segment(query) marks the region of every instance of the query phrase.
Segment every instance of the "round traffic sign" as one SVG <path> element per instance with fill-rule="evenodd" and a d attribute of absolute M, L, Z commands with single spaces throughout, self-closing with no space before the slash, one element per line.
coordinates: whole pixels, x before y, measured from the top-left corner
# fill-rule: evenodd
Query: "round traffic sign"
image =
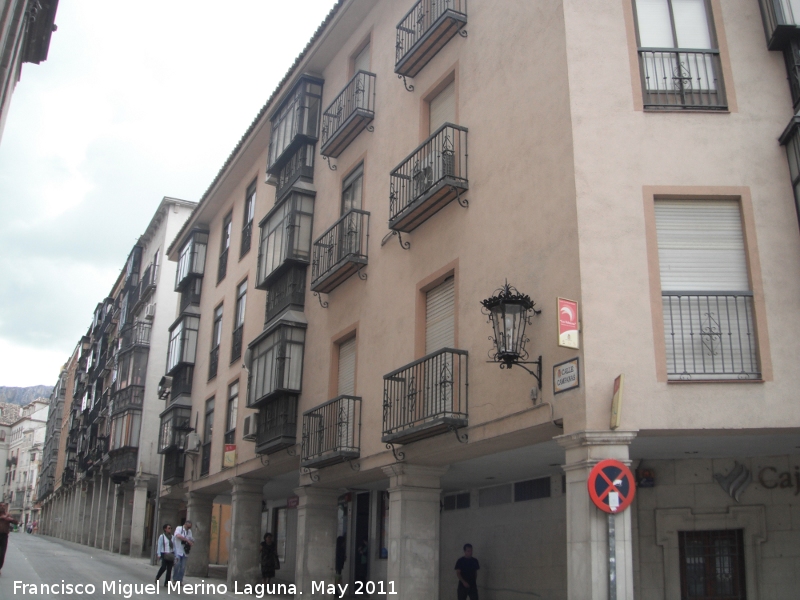
<path fill-rule="evenodd" d="M 635 484 L 633 476 L 629 468 L 621 462 L 611 459 L 607 459 L 599 462 L 591 471 L 588 480 L 588 491 L 593 503 L 604 512 L 615 514 L 624 511 L 631 503 L 635 495 Z"/>

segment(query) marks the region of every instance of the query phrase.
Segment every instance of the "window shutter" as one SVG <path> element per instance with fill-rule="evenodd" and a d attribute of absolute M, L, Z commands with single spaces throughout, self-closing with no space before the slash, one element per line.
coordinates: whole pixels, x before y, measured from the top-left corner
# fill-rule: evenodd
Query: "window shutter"
<path fill-rule="evenodd" d="M 455 102 L 455 86 L 453 81 L 448 86 L 443 89 L 437 96 L 430 101 L 430 127 L 429 134 L 433 133 L 446 122 L 455 123 L 456 119 Z"/>
<path fill-rule="evenodd" d="M 746 291 L 750 289 L 747 270 L 739 204 L 738 201 L 711 201 L 658 200 L 655 207 L 662 291 Z"/>
<path fill-rule="evenodd" d="M 640 46 L 647 48 L 669 48 L 674 46 L 669 9 L 667 0 L 636 0 L 636 8 Z"/>
<path fill-rule="evenodd" d="M 426 355 L 446 347 L 454 347 L 455 343 L 454 318 L 455 314 L 454 305 L 454 278 L 451 276 L 438 286 L 427 292 L 426 297 Z"/>
<path fill-rule="evenodd" d="M 359 53 L 354 59 L 354 74 L 361 70 L 363 71 L 370 72 L 370 46 L 368 43 Z"/>
<path fill-rule="evenodd" d="M 355 368 L 356 346 L 356 337 L 339 344 L 338 384 L 338 395 L 354 395 L 355 391 Z"/>
<path fill-rule="evenodd" d="M 705 0 L 672 0 L 673 10 L 678 47 L 684 48 L 707 49 L 712 47 L 706 11 Z"/>

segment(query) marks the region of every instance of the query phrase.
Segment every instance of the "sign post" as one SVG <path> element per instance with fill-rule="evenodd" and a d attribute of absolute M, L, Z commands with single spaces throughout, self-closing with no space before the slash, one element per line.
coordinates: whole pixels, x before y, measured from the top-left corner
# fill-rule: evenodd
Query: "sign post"
<path fill-rule="evenodd" d="M 590 497 L 595 506 L 608 514 L 608 549 L 609 571 L 609 600 L 616 600 L 617 595 L 616 574 L 616 546 L 615 515 L 627 509 L 633 501 L 635 494 L 635 481 L 633 475 L 628 467 L 619 461 L 611 459 L 607 459 L 599 462 L 591 471 L 588 480 L 588 489 Z"/>

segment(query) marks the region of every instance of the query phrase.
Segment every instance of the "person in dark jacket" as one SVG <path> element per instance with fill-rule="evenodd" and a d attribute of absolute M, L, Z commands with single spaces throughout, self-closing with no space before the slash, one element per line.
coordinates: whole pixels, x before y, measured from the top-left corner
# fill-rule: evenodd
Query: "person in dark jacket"
<path fill-rule="evenodd" d="M 263 582 L 265 585 L 270 583 L 270 581 L 275 575 L 276 570 L 280 569 L 279 559 L 277 552 L 277 548 L 271 533 L 265 533 L 264 540 L 260 545 L 261 559 L 261 570 Z"/>
<path fill-rule="evenodd" d="M 8 514 L 8 503 L 0 503 L 0 569 L 2 569 L 4 562 L 8 541 L 8 537 L 10 530 L 12 524 L 18 524 L 17 520 Z"/>
<path fill-rule="evenodd" d="M 458 559 L 455 568 L 456 574 L 458 581 L 457 596 L 458 600 L 465 600 L 468 598 L 471 600 L 478 600 L 477 577 L 477 572 L 480 568 L 478 560 L 472 556 L 473 548 L 471 544 L 468 543 L 463 546 L 464 556 Z"/>
<path fill-rule="evenodd" d="M 155 579 L 157 585 L 162 574 L 166 571 L 166 576 L 164 586 L 166 588 L 170 580 L 174 561 L 174 544 L 171 525 L 165 524 L 163 527 L 163 533 L 159 536 L 157 544 L 157 553 L 161 560 L 161 566 Z"/>

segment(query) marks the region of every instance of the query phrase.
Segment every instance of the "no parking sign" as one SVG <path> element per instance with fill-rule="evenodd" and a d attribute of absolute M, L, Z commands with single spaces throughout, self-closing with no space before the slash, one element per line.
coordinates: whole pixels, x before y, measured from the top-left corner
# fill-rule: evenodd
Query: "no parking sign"
<path fill-rule="evenodd" d="M 635 495 L 635 485 L 633 476 L 629 468 L 621 462 L 613 459 L 606 459 L 598 463 L 591 471 L 588 480 L 588 491 L 593 503 L 600 509 L 609 514 L 616 514 L 625 510 L 632 502 Z"/>

